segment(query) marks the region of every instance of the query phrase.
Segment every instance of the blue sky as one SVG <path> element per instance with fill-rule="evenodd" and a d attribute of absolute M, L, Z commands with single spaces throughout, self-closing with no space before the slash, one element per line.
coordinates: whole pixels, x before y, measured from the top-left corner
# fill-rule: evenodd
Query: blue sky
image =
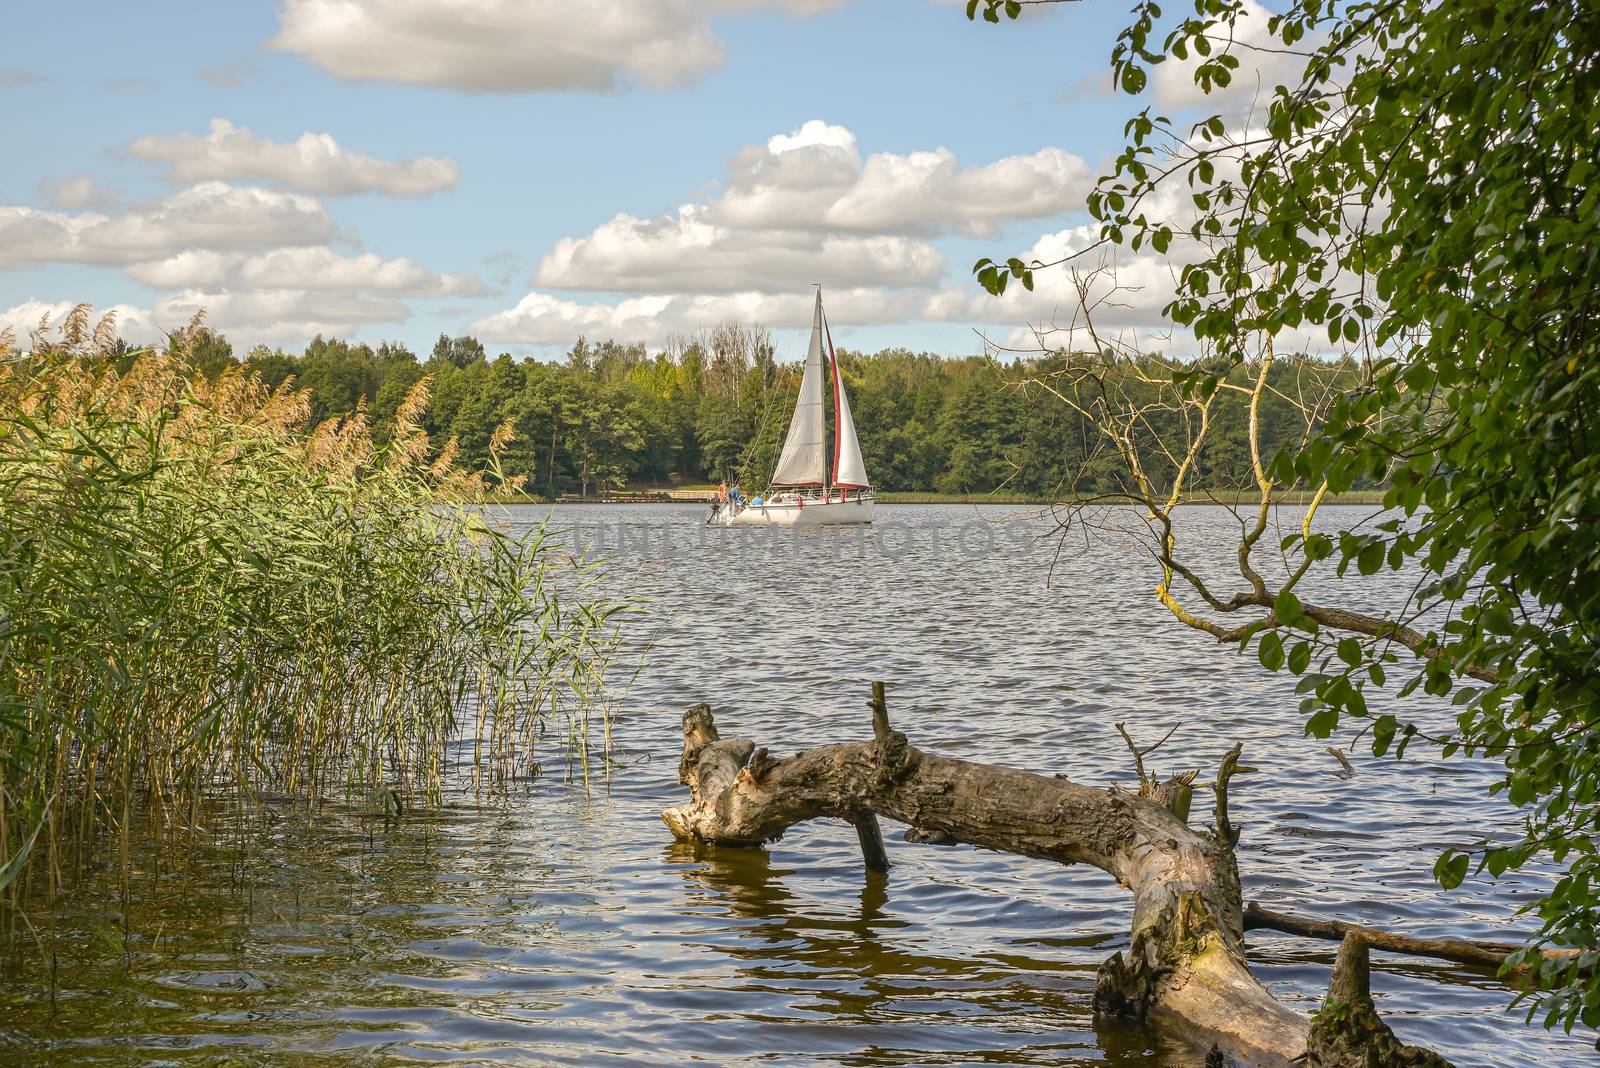
<path fill-rule="evenodd" d="M 130 336 L 179 325 L 200 305 L 239 348 L 260 342 L 296 349 L 315 331 L 428 348 L 439 332 L 478 332 L 492 350 L 542 355 L 565 349 L 579 333 L 656 344 L 732 316 L 766 321 L 784 341 L 805 318 L 806 285 L 823 282 L 839 341 L 866 350 L 894 344 L 953 353 L 977 351 L 976 328 L 1001 338 L 1053 312 L 1060 293 L 1021 303 L 986 299 L 966 273 L 977 256 L 1065 246 L 1085 223 L 1081 197 L 1115 151 L 1134 101 L 1107 93 L 1107 57 L 1125 10 L 1112 4 L 1069 5 L 998 26 L 968 22 L 959 5 L 882 0 L 593 0 L 585 5 L 518 0 L 241 0 L 220 5 L 61 3 L 14 9 L 0 51 L 0 102 L 9 116 L 10 164 L 0 176 L 0 317 L 20 333 L 78 300 L 118 309 Z M 307 132 L 331 138 L 308 157 L 295 143 Z"/>

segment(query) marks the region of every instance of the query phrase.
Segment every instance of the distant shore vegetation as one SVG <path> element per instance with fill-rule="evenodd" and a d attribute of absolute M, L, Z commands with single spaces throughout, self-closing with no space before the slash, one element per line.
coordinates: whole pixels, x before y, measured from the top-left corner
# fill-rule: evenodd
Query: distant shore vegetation
<path fill-rule="evenodd" d="M 393 341 L 373 345 L 317 336 L 299 353 L 258 346 L 240 354 L 223 335 L 208 331 L 193 344 L 198 370 L 213 376 L 240 365 L 270 389 L 291 380 L 306 393 L 311 422 L 362 413 L 378 443 L 388 439 L 404 397 L 426 376 L 433 394 L 418 426 L 437 444 L 454 441 L 461 464 L 472 470 L 486 467 L 496 429 L 509 426 L 514 436 L 497 458 L 506 487 L 491 478 L 487 490 L 514 489 L 516 497 L 594 496 L 631 486 L 705 485 L 726 479 L 761 488 L 774 465 L 799 383 L 800 364 L 779 362 L 770 334 L 759 326 L 727 324 L 652 352 L 642 345 L 579 338 L 560 360 L 531 360 L 491 354 L 475 338 L 442 336 L 424 357 Z M 1003 362 L 982 356 L 951 357 L 893 347 L 873 353 L 840 350 L 840 359 L 869 474 L 877 490 L 912 500 L 981 498 L 1025 502 L 1114 494 L 1126 488 L 1120 462 L 1075 412 L 1040 395 L 1038 385 L 1066 368 L 1067 356 L 1048 352 Z M 1285 357 L 1272 369 L 1276 387 L 1261 399 L 1261 445 L 1270 452 L 1300 441 L 1308 430 L 1293 397 L 1307 375 L 1324 386 L 1357 388 L 1362 377 L 1357 362 Z M 1207 442 L 1188 485 L 1215 490 L 1219 499 L 1252 487 L 1246 400 L 1225 395 L 1215 407 Z M 1154 358 L 1116 362 L 1108 374 L 1162 382 L 1181 365 Z M 1161 467 L 1161 419 L 1150 417 L 1150 465 Z"/>

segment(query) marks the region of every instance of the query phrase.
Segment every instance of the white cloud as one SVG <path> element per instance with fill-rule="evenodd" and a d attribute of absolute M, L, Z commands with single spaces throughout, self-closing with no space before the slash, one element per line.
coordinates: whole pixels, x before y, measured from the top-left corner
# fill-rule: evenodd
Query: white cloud
<path fill-rule="evenodd" d="M 339 78 L 440 86 L 466 91 L 505 92 L 572 89 L 607 91 L 639 82 L 656 88 L 690 84 L 724 63 L 725 47 L 712 33 L 702 9 L 690 0 L 590 0 L 576 5 L 567 0 L 285 0 L 279 12 L 280 30 L 268 46 L 297 53 Z"/>
<path fill-rule="evenodd" d="M 47 302 L 31 298 L 21 303 L 0 311 L 0 334 L 9 330 L 19 345 L 26 346 L 32 334 L 44 323 L 48 330 L 53 330 L 63 322 L 75 305 L 71 301 Z M 96 323 L 105 314 L 114 314 L 122 337 L 135 342 L 152 340 L 160 335 L 147 311 L 124 303 L 107 308 L 95 308 L 93 318 Z"/>
<path fill-rule="evenodd" d="M 427 271 L 406 257 L 386 260 L 374 253 L 347 256 L 325 246 L 302 246 L 277 249 L 255 255 L 189 249 L 161 260 L 132 264 L 125 271 L 134 280 L 156 289 L 192 288 L 242 290 L 374 290 L 409 296 L 476 295 L 483 291 L 482 283 L 471 273 L 447 275 Z"/>
<path fill-rule="evenodd" d="M 890 235 L 851 235 L 808 232 L 804 230 L 745 230 L 707 223 L 705 208 L 686 204 L 675 214 L 647 220 L 620 214 L 582 238 L 562 238 L 540 264 L 535 277 L 536 285 L 554 288 L 633 292 L 672 292 L 799 291 L 819 279 L 841 287 L 868 285 L 924 285 L 935 281 L 945 273 L 945 258 L 927 242 Z"/>
<path fill-rule="evenodd" d="M 201 290 L 188 290 L 156 300 L 150 316 L 158 323 L 182 325 L 203 308 L 207 323 L 221 331 L 254 341 L 304 341 L 316 334 L 348 335 L 366 324 L 405 321 L 411 312 L 404 303 L 386 297 L 330 290 L 276 290 L 245 292 L 209 292 Z"/>
<path fill-rule="evenodd" d="M 39 192 L 52 207 L 71 211 L 88 210 L 104 210 L 115 206 L 120 198 L 118 193 L 101 185 L 94 176 L 87 174 L 79 174 L 70 176 L 48 177 L 39 182 Z"/>
<path fill-rule="evenodd" d="M 22 207 L 0 207 L 0 267 L 17 267 L 46 262 L 74 262 L 122 268 L 129 277 L 163 293 L 146 309 L 118 306 L 125 338 L 146 342 L 183 325 L 201 308 L 212 325 L 245 341 L 303 341 L 317 333 L 349 333 L 368 323 L 405 321 L 411 310 L 402 298 L 482 295 L 486 288 L 472 273 L 446 274 L 429 271 L 408 258 L 338 251 L 323 242 L 337 234 L 333 222 L 316 199 L 302 195 L 207 182 L 116 214 L 58 212 Z M 72 305 L 31 299 L 0 314 L 0 321 L 12 325 L 23 339 L 44 314 L 57 321 Z"/>
<path fill-rule="evenodd" d="M 1019 256 L 1026 262 L 1053 263 L 1075 255 L 1073 262 L 1035 272 L 1032 292 L 1013 282 L 998 299 L 972 287 L 965 308 L 953 312 L 953 317 L 1000 324 L 1055 324 L 1064 328 L 1075 322 L 1082 326 L 1080 294 L 1072 271 L 1089 283 L 1088 295 L 1097 329 L 1134 329 L 1148 331 L 1162 328 L 1161 310 L 1173 299 L 1180 262 L 1146 248 L 1137 252 L 1114 246 L 1090 250 L 1098 240 L 1099 228 L 1097 224 L 1074 227 L 1042 236 Z"/>
<path fill-rule="evenodd" d="M 128 143 L 126 152 L 148 162 L 167 165 L 169 179 L 178 184 L 211 179 L 260 180 L 282 189 L 330 195 L 376 192 L 399 197 L 425 196 L 457 186 L 460 177 L 458 165 L 450 159 L 432 157 L 387 161 L 344 148 L 329 134 L 304 133 L 294 142 L 274 142 L 221 118 L 212 118 L 206 137 L 185 133 L 169 136 L 145 136 Z"/>
<path fill-rule="evenodd" d="M 584 236 L 562 238 L 541 260 L 532 283 L 540 288 L 626 295 L 613 302 L 568 299 L 548 292 L 532 291 L 513 307 L 481 318 L 470 328 L 491 340 L 531 344 L 562 343 L 580 333 L 653 343 L 730 318 L 782 326 L 809 322 L 811 282 L 827 285 L 831 318 L 837 323 L 888 323 L 921 320 L 989 322 L 997 315 L 1021 324 L 1025 309 L 982 304 L 969 284 L 945 285 L 950 265 L 930 239 L 953 228 L 969 234 L 992 234 L 1002 222 L 1062 214 L 1080 208 L 1093 179 L 1083 160 L 1055 148 L 963 168 L 950 150 L 861 156 L 854 133 L 842 126 L 813 119 L 734 155 L 721 190 L 706 203 L 687 204 L 653 219 L 621 213 Z"/>
<path fill-rule="evenodd" d="M 776 294 L 746 292 L 710 295 L 657 294 L 626 298 L 614 304 L 566 300 L 546 293 L 532 292 L 513 307 L 473 322 L 468 329 L 482 339 L 508 343 L 537 344 L 567 344 L 581 334 L 593 337 L 609 337 L 630 342 L 660 343 L 672 335 L 684 335 L 726 321 L 756 322 L 781 328 L 810 325 L 814 298 L 807 292 Z M 829 319 L 832 324 L 864 324 L 902 321 L 917 314 L 925 299 L 921 293 L 861 288 L 827 292 Z"/>
<path fill-rule="evenodd" d="M 835 287 L 925 287 L 937 283 L 947 272 L 946 258 L 926 239 L 952 227 L 970 234 L 991 234 L 1002 221 L 1054 215 L 1080 207 L 1091 180 L 1086 164 L 1055 147 L 963 170 L 950 150 L 861 156 L 853 132 L 841 126 L 813 120 L 734 155 L 723 191 L 708 204 L 682 204 L 675 213 L 648 219 L 622 213 L 583 236 L 563 238 L 542 260 L 533 280 L 540 287 L 626 293 L 799 292 L 817 280 Z"/>
<path fill-rule="evenodd" d="M 314 198 L 260 189 L 235 187 L 218 182 L 205 182 L 115 215 L 45 211 L 19 206 L 0 206 L 0 269 L 50 262 L 69 262 L 120 265 L 158 258 L 191 249 L 239 250 L 319 243 L 335 235 L 334 222 Z"/>
<path fill-rule="evenodd" d="M 747 13 L 770 8 L 795 17 L 809 17 L 840 9 L 848 5 L 852 0 L 714 0 L 712 6 L 718 10 L 733 13 Z"/>
<path fill-rule="evenodd" d="M 124 304 L 93 311 L 96 319 L 107 310 L 116 312 L 120 336 L 135 344 L 156 342 L 166 333 L 185 326 L 197 312 L 204 310 L 207 324 L 239 342 L 304 342 L 316 334 L 348 336 L 364 325 L 402 321 L 409 317 L 409 308 L 398 300 L 346 292 L 290 290 L 232 293 L 194 289 L 159 297 L 148 309 Z M 73 307 L 72 302 L 43 302 L 33 298 L 0 312 L 0 331 L 9 326 L 23 344 L 44 317 L 57 326 Z"/>
<path fill-rule="evenodd" d="M 245 257 L 241 254 L 201 249 L 188 249 L 162 259 L 132 264 L 125 267 L 125 273 L 137 282 L 155 289 L 169 289 L 191 287 L 220 287 L 236 270 Z"/>
<path fill-rule="evenodd" d="M 1267 30 L 1271 14 L 1255 0 L 1242 0 L 1242 11 L 1231 30 L 1221 25 L 1208 35 L 1212 46 L 1211 58 L 1227 50 L 1240 60 L 1240 67 L 1233 72 L 1228 87 L 1213 88 L 1209 94 L 1194 82 L 1194 70 L 1206 59 L 1191 49 L 1186 60 L 1173 58 L 1153 68 L 1151 82 L 1158 107 L 1171 111 L 1189 108 L 1204 108 L 1235 119 L 1252 108 L 1264 109 L 1278 83 L 1296 87 L 1305 64 L 1305 56 L 1284 50 L 1282 42 Z M 1318 43 L 1316 37 L 1299 42 L 1295 51 L 1308 51 Z"/>
<path fill-rule="evenodd" d="M 1006 157 L 986 165 L 962 168 L 949 148 L 903 154 L 877 153 L 862 160 L 851 130 L 812 119 L 793 132 L 772 136 L 764 146 L 748 146 L 733 157 L 723 193 L 710 205 L 710 219 L 732 226 L 771 227 L 797 226 L 855 232 L 936 234 L 951 228 L 972 236 L 989 236 L 1005 221 L 1055 215 L 1081 207 L 1095 177 L 1083 159 L 1052 146 L 1028 155 Z"/>
<path fill-rule="evenodd" d="M 1200 347 L 1190 331 L 1175 326 L 1161 314 L 1175 296 L 1182 267 L 1194 245 L 1179 236 L 1167 254 L 1157 254 L 1148 245 L 1135 252 L 1124 246 L 1095 247 L 1099 227 L 1086 225 L 1044 235 L 1019 256 L 1025 260 L 1052 263 L 1074 255 L 1070 262 L 1035 272 L 1032 292 L 1013 282 L 999 298 L 969 287 L 945 289 L 924 304 L 921 318 L 968 323 L 998 328 L 987 332 L 1008 347 L 1033 351 L 1041 342 L 1051 348 L 1090 349 L 1096 341 L 1125 349 L 1193 354 Z M 1326 335 L 1319 327 L 1282 331 L 1275 340 L 1279 351 L 1329 352 Z M 1089 315 L 1093 321 L 1094 335 L 1089 332 Z"/>

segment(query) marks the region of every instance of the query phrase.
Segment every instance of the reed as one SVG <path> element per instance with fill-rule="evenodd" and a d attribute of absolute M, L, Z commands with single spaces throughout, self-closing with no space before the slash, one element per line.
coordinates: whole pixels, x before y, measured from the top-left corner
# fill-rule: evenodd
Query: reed
<path fill-rule="evenodd" d="M 467 502 L 484 491 L 483 478 L 458 469 L 449 444 L 436 454 L 418 423 L 428 398 L 426 379 L 408 395 L 387 442 L 376 444 L 362 412 L 311 427 L 307 396 L 288 384 L 273 391 L 239 368 L 212 379 L 193 373 L 184 355 L 201 328 L 197 322 L 157 350 L 110 358 L 111 328 L 90 331 L 87 307 L 78 309 L 57 337 L 36 336 L 28 353 L 0 336 L 0 901 L 57 889 L 93 843 L 120 843 L 125 868 L 131 818 L 172 827 L 195 825 L 219 804 L 248 808 L 265 794 L 308 800 L 343 794 L 391 809 L 436 796 L 458 759 L 482 790 L 492 790 L 531 770 L 539 744 L 567 740 L 575 773 L 588 776 L 590 754 L 609 755 L 604 676 L 616 650 L 619 605 L 596 596 L 588 567 L 556 552 L 549 531 L 514 539 Z"/>

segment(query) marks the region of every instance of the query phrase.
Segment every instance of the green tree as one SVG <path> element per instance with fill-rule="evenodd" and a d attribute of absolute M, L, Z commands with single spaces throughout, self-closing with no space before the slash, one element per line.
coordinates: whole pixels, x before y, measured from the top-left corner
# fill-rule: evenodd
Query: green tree
<path fill-rule="evenodd" d="M 1266 49 L 1302 58 L 1297 79 L 1273 88 L 1263 123 L 1242 131 L 1220 114 L 1180 123 L 1143 109 L 1128 123 L 1129 143 L 1089 202 L 1105 242 L 1175 256 L 1182 265 L 1176 298 L 1167 310 L 1221 365 L 1176 373 L 1173 407 L 1197 415 L 1240 365 L 1267 370 L 1273 347 L 1309 328 L 1361 361 L 1362 376 L 1293 447 L 1265 453 L 1255 472 L 1266 504 L 1283 487 L 1338 492 L 1367 479 L 1386 483 L 1385 504 L 1399 512 L 1375 528 L 1290 536 L 1291 578 L 1277 587 L 1250 573 L 1247 594 L 1214 601 L 1192 581 L 1208 616 L 1172 604 L 1180 619 L 1236 642 L 1255 641 L 1263 664 L 1302 673 L 1311 733 L 1324 738 L 1347 720 L 1364 727 L 1380 755 L 1429 742 L 1445 753 L 1502 759 L 1506 772 L 1494 788 L 1525 815 L 1525 836 L 1514 845 L 1470 841 L 1440 857 L 1435 874 L 1450 887 L 1475 870 L 1493 877 L 1536 861 L 1555 863 L 1562 874 L 1534 906 L 1544 926 L 1527 951 L 1546 1025 L 1600 1024 L 1600 729 L 1600 338 L 1595 268 L 1600 229 L 1600 8 L 1575 0 L 1518 4 L 1480 0 L 1331 3 L 1294 0 L 1251 48 L 1243 2 L 1196 0 L 1194 15 L 1166 22 L 1157 3 L 1140 0 L 1112 55 L 1116 84 L 1137 95 L 1156 64 L 1188 62 L 1201 90 L 1226 89 L 1240 74 L 1241 60 Z M 1305 572 L 1326 566 L 1368 574 L 1419 568 L 1425 580 L 1404 612 L 1306 602 L 1296 591 Z M 1451 700 L 1459 712 L 1442 735 L 1374 710 L 1371 695 L 1389 684 Z M 979 262 L 979 281 L 996 293 L 1047 264 Z M 983 0 L 985 17 L 1017 16 L 1022 6 Z M 1180 563 L 1168 548 L 1163 564 L 1170 580 Z M 1238 626 L 1217 621 L 1227 611 L 1246 616 Z"/>
<path fill-rule="evenodd" d="M 451 337 L 447 334 L 441 333 L 431 353 L 431 360 L 461 368 L 486 359 L 485 347 L 475 338 L 470 336 Z"/>

